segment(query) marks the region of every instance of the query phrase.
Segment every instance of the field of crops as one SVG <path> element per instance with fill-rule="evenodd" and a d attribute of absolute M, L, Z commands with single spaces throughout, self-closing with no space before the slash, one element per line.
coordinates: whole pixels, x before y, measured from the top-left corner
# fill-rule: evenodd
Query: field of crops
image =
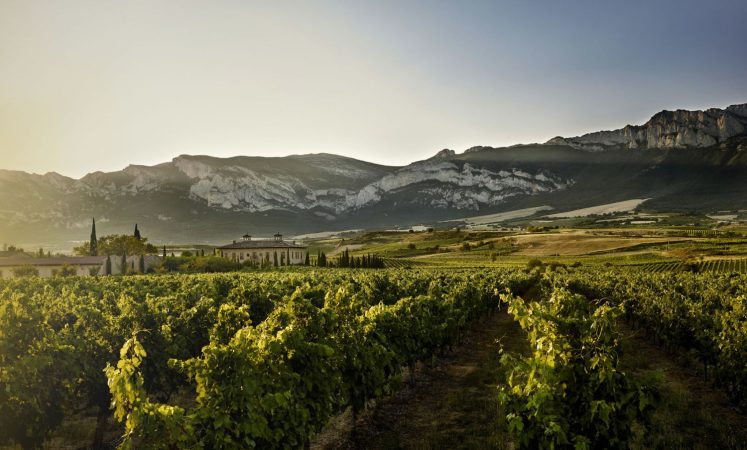
<path fill-rule="evenodd" d="M 460 340 L 466 326 L 504 307 L 525 332 L 530 355 L 503 354 L 501 361 L 510 375 L 498 381 L 506 436 L 518 448 L 627 448 L 631 437 L 645 428 L 657 404 L 657 386 L 636 379 L 620 369 L 619 324 L 623 320 L 672 352 L 695 361 L 737 405 L 747 400 L 747 336 L 742 325 L 747 319 L 747 277 L 735 274 L 538 268 L 534 269 L 458 269 L 313 270 L 211 275 L 167 275 L 49 279 L 30 278 L 0 281 L 0 445 L 15 445 L 27 449 L 45 447 L 61 425 L 84 413 L 96 418 L 94 427 L 79 436 L 80 447 L 163 448 L 304 448 L 332 417 L 349 408 L 357 415 L 373 401 L 393 393 L 403 373 L 413 374 L 416 363 L 430 362 Z M 106 437 L 113 417 L 118 424 L 118 438 Z"/>
<path fill-rule="evenodd" d="M 326 270 L 255 274 L 147 276 L 55 279 L 19 279 L 0 283 L 0 444 L 16 443 L 24 448 L 37 448 L 70 414 L 88 408 L 100 416 L 99 425 L 89 438 L 100 448 L 111 402 L 115 405 L 114 418 L 124 421 L 123 448 L 282 448 L 303 446 L 334 413 L 350 405 L 357 411 L 371 399 L 387 394 L 403 368 L 428 359 L 458 339 L 467 322 L 491 312 L 499 303 L 499 291 L 520 289 L 531 278 L 522 272 L 430 272 L 411 270 L 371 271 Z M 178 403 L 186 398 L 190 408 Z"/>
<path fill-rule="evenodd" d="M 714 260 L 698 261 L 690 263 L 685 263 L 681 261 L 663 262 L 645 264 L 640 267 L 647 272 L 654 273 L 685 271 L 703 272 L 724 273 L 747 273 L 747 259 L 712 259 Z"/>

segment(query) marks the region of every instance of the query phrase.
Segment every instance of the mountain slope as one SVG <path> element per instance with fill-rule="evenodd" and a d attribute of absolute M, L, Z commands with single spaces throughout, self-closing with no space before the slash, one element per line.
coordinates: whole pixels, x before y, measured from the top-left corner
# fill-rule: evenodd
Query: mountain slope
<path fill-rule="evenodd" d="M 704 111 L 691 111 L 685 110 L 663 111 L 653 116 L 646 124 L 639 126 L 628 125 L 624 128 L 612 131 L 603 131 L 586 134 L 582 136 L 570 138 L 557 137 L 550 140 L 547 144 L 558 145 L 565 145 L 589 151 L 598 151 L 614 148 L 705 148 L 723 143 L 736 136 L 744 135 L 747 130 L 747 104 L 731 105 L 724 109 L 711 108 Z"/>
<path fill-rule="evenodd" d="M 431 158 L 401 167 L 384 166 L 330 154 L 297 155 L 279 158 L 247 157 L 221 158 L 183 155 L 156 166 L 130 166 L 119 172 L 94 172 L 78 180 L 52 173 L 40 175 L 0 170 L 0 235 L 6 242 L 29 242 L 69 249 L 74 241 L 87 238 L 90 217 L 98 217 L 102 234 L 129 231 L 136 221 L 151 239 L 161 242 L 222 242 L 249 231 L 254 234 L 276 232 L 295 233 L 358 227 L 382 227 L 426 221 L 433 221 L 549 204 L 558 211 L 635 198 L 649 198 L 646 208 L 705 211 L 747 208 L 747 105 L 737 105 L 721 110 L 660 112 L 645 124 L 571 138 L 555 138 L 546 143 L 503 148 L 475 147 L 460 154 L 445 149 Z"/>

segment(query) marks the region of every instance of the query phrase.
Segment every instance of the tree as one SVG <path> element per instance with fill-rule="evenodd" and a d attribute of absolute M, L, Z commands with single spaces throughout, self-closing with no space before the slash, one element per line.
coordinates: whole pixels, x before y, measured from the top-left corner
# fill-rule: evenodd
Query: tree
<path fill-rule="evenodd" d="M 277 252 L 273 252 L 273 262 L 275 267 L 279 266 L 278 265 L 278 261 Z"/>
<path fill-rule="evenodd" d="M 133 238 L 134 236 L 137 240 L 141 240 L 141 235 L 136 222 Z"/>
<path fill-rule="evenodd" d="M 125 253 L 123 253 L 121 257 L 120 267 L 121 269 L 121 275 L 125 275 L 127 271 L 127 254 Z"/>
<path fill-rule="evenodd" d="M 165 259 L 167 256 L 166 247 L 164 244 L 163 249 L 162 257 Z"/>
<path fill-rule="evenodd" d="M 140 255 L 139 262 L 139 272 L 142 274 L 144 274 L 146 270 L 145 267 L 145 260 L 143 255 Z"/>
<path fill-rule="evenodd" d="M 92 228 L 88 251 L 88 255 L 93 256 L 98 256 L 98 244 L 96 232 L 95 221 L 95 217 L 92 220 Z"/>
<path fill-rule="evenodd" d="M 304 264 L 307 266 L 311 265 L 310 264 L 310 259 L 308 251 L 307 253 L 306 251 L 305 260 Z"/>
<path fill-rule="evenodd" d="M 111 275 L 112 273 L 112 266 L 111 257 L 109 256 L 108 255 L 105 264 L 105 275 Z"/>
<path fill-rule="evenodd" d="M 125 253 L 130 255 L 151 254 L 157 254 L 158 250 L 154 245 L 148 243 L 146 237 L 139 240 L 133 236 L 127 235 L 108 235 L 97 240 L 97 254 L 106 255 L 119 255 Z M 85 242 L 80 246 L 74 248 L 74 252 L 79 255 L 89 255 L 90 242 Z"/>

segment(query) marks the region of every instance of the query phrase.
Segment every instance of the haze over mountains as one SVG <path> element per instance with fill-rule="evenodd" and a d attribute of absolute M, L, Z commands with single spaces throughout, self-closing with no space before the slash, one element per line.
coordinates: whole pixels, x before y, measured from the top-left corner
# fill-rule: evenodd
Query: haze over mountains
<path fill-rule="evenodd" d="M 59 244 L 86 238 L 91 216 L 99 219 L 101 234 L 129 231 L 136 221 L 152 240 L 160 242 L 224 242 L 248 231 L 255 235 L 279 231 L 287 234 L 350 228 L 386 227 L 442 220 L 548 204 L 559 211 L 636 198 L 651 198 L 644 205 L 645 209 L 705 211 L 747 209 L 747 103 L 722 109 L 663 111 L 653 116 L 646 124 L 566 138 L 556 137 L 543 144 L 518 145 L 504 148 L 474 147 L 460 154 L 444 149 L 430 158 L 401 167 L 384 166 L 332 154 L 314 154 L 272 158 L 240 156 L 231 158 L 183 155 L 156 166 L 130 166 L 119 172 L 95 172 L 76 180 L 54 173 L 39 175 L 0 169 L 0 234 L 7 242 L 65 245 Z"/>

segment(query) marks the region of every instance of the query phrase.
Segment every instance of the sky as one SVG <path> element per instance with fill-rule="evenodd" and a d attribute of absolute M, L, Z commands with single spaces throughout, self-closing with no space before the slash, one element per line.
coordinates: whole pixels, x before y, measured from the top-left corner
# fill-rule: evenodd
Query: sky
<path fill-rule="evenodd" d="M 414 0 L 264 1 L 214 0 L 208 1 L 0 0 L 0 168 L 41 173 L 53 171 L 76 178 L 95 170 L 114 171 L 132 164 L 158 164 L 181 154 L 282 156 L 292 154 L 329 152 L 389 165 L 402 165 L 431 156 L 445 147 L 459 151 L 478 145 L 503 146 L 643 123 L 661 109 L 701 109 L 747 102 L 747 0 L 549 1 L 466 1 Z"/>

